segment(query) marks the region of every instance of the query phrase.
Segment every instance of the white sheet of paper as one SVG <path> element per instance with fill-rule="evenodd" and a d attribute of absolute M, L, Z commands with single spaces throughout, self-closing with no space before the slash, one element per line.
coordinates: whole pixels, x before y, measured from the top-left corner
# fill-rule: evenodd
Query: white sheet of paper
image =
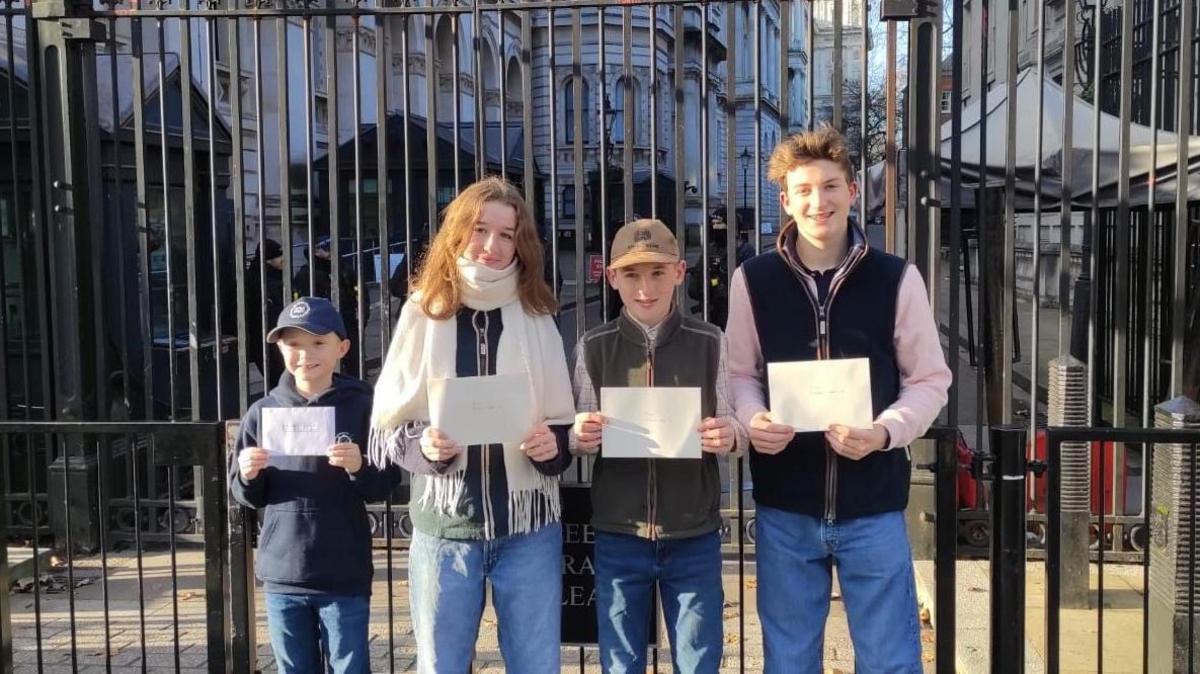
<path fill-rule="evenodd" d="M 522 441 L 531 428 L 532 410 L 532 389 L 526 373 L 475 377 L 431 378 L 428 383 L 428 395 L 431 425 L 441 430 L 461 446 Z"/>
<path fill-rule="evenodd" d="M 771 414 L 776 423 L 790 425 L 798 432 L 824 431 L 832 424 L 842 424 L 857 428 L 870 428 L 873 422 L 869 359 L 864 358 L 779 362 L 768 363 L 768 376 Z"/>
<path fill-rule="evenodd" d="M 325 455 L 335 439 L 335 407 L 309 407 L 287 408 L 268 407 L 262 409 L 262 425 L 261 442 L 263 447 L 273 454 L 290 455 Z"/>
<path fill-rule="evenodd" d="M 602 453 L 605 458 L 650 458 L 701 459 L 701 443 L 697 429 L 701 421 L 701 393 L 698 387 L 601 387 L 600 413 L 608 419 L 602 430 Z"/>

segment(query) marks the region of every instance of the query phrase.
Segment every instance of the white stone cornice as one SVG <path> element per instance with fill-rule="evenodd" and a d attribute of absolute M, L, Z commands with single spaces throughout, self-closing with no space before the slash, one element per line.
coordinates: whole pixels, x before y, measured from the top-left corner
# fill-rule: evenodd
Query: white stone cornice
<path fill-rule="evenodd" d="M 376 46 L 377 38 L 374 30 L 364 26 L 360 26 L 358 32 L 358 48 L 362 54 L 373 55 L 376 53 Z M 354 32 L 353 28 L 346 27 L 338 29 L 335 43 L 338 51 L 351 51 L 353 48 L 353 42 Z"/>

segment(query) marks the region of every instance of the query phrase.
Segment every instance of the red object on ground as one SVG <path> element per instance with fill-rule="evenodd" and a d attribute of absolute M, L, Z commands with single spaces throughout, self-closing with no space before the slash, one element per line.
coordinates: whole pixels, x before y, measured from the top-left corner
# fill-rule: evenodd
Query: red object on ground
<path fill-rule="evenodd" d="M 971 510 L 976 509 L 978 494 L 978 487 L 977 482 L 972 472 L 973 464 L 973 453 L 963 437 L 960 433 L 956 443 L 956 449 L 958 464 L 957 482 L 958 492 L 958 508 Z"/>

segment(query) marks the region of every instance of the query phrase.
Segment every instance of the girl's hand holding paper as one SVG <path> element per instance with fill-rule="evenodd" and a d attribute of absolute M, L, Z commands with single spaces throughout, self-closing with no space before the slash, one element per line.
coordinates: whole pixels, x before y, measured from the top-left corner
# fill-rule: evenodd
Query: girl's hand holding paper
<path fill-rule="evenodd" d="M 554 458 L 558 453 L 557 441 L 547 425 L 543 423 L 534 428 L 521 444 L 521 448 L 532 461 L 547 461 Z"/>
<path fill-rule="evenodd" d="M 420 445 L 422 453 L 429 461 L 442 462 L 451 460 L 462 451 L 462 447 L 441 430 L 430 425 L 423 430 Z"/>

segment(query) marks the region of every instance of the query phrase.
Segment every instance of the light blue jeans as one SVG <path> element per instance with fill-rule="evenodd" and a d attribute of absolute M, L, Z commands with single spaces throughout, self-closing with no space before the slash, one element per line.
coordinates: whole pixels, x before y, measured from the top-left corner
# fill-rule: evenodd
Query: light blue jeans
<path fill-rule="evenodd" d="M 646 669 L 648 633 L 653 622 L 651 614 L 653 589 L 658 584 L 670 644 L 674 671 L 678 674 L 716 674 L 720 668 L 723 646 L 723 595 L 719 534 L 715 532 L 677 540 L 655 541 L 628 535 L 600 532 L 595 534 L 595 569 L 600 657 L 603 671 L 610 674 L 644 673 Z"/>
<path fill-rule="evenodd" d="M 324 594 L 290 594 L 266 593 L 265 598 L 269 638 L 280 674 L 312 674 L 322 671 L 321 662 L 325 661 L 325 671 L 334 674 L 366 674 L 369 670 L 368 628 L 370 609 L 368 596 L 339 596 Z"/>
<path fill-rule="evenodd" d="M 417 645 L 418 671 L 424 674 L 464 674 L 470 671 L 485 600 L 485 581 L 490 581 L 498 625 L 500 651 L 507 671 L 524 674 L 557 674 L 560 670 L 560 622 L 562 579 L 562 527 L 557 521 L 529 534 L 519 534 L 492 540 L 459 540 L 439 538 L 415 530 L 409 552 L 409 583 L 411 612 Z"/>
<path fill-rule="evenodd" d="M 902 511 L 832 522 L 800 514 L 758 506 L 756 525 L 757 601 L 763 636 L 766 674 L 820 674 L 823 670 L 824 629 L 829 609 L 833 566 L 837 565 L 838 577 L 855 653 L 855 669 L 861 674 L 922 672 L 918 615 L 911 551 Z"/>

